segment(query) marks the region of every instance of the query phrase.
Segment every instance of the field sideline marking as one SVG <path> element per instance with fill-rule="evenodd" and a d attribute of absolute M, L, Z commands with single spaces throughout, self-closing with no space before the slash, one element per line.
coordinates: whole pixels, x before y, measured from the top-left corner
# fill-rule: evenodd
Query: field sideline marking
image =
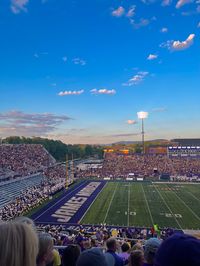
<path fill-rule="evenodd" d="M 161 193 L 157 188 L 156 185 L 155 187 L 153 183 L 153 185 L 154 187 L 160 196 L 166 206 L 172 215 L 174 219 L 182 231 L 182 228 L 180 224 L 176 218 L 173 214 L 172 210 L 171 209 L 163 197 Z"/>
<path fill-rule="evenodd" d="M 57 201 L 43 212 L 35 218 L 34 217 L 34 221 L 38 219 L 39 218 L 48 211 L 56 205 L 66 197 L 73 193 L 75 193 L 73 192 L 80 188 L 83 184 L 86 185 L 84 184 L 88 182 L 86 181 L 84 181 L 84 182 L 80 184 L 80 185 L 70 192 L 66 194 L 58 201 Z"/>
<path fill-rule="evenodd" d="M 178 195 L 176 192 L 172 191 L 176 196 L 189 210 L 200 222 L 200 217 L 186 204 Z M 170 188 L 169 185 L 168 187 Z"/>
<path fill-rule="evenodd" d="M 106 188 L 108 184 L 108 182 L 105 183 L 107 184 L 103 186 L 103 187 L 96 196 L 86 211 L 83 215 L 80 220 L 81 223 L 82 221 L 87 213 L 88 213 L 89 210 L 92 206 L 94 202 L 95 200 L 96 202 L 96 200 L 100 195 L 102 191 L 103 193 L 104 188 Z"/>
<path fill-rule="evenodd" d="M 129 182 L 128 191 L 128 207 L 127 220 L 127 226 L 129 226 L 129 222 L 130 208 L 130 184 Z"/>
<path fill-rule="evenodd" d="M 141 184 L 142 189 L 144 196 L 147 207 L 149 212 L 152 223 L 153 226 L 154 222 L 154 221 L 151 213 L 147 199 L 144 191 L 143 185 Z"/>
<path fill-rule="evenodd" d="M 120 184 L 117 182 L 116 186 L 114 191 L 109 205 L 104 219 L 103 224 L 104 224 L 107 218 L 108 214 L 109 211 L 114 197 L 118 186 Z"/>

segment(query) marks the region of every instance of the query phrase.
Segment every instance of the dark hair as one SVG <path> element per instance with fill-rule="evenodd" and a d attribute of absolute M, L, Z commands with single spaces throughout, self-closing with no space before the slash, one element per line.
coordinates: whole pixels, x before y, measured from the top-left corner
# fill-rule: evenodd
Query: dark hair
<path fill-rule="evenodd" d="M 116 244 L 116 239 L 114 238 L 109 238 L 106 243 L 106 245 L 108 249 L 112 249 L 115 248 Z"/>
<path fill-rule="evenodd" d="M 81 252 L 79 246 L 77 245 L 71 244 L 73 245 L 69 245 L 64 249 L 62 257 L 62 265 L 65 266 L 75 266 L 78 258 L 79 257 Z"/>
<path fill-rule="evenodd" d="M 142 266 L 144 261 L 144 253 L 140 250 L 135 250 L 131 252 L 129 258 L 129 265 L 132 266 Z"/>
<path fill-rule="evenodd" d="M 129 250 L 130 248 L 128 244 L 128 242 L 127 244 L 126 242 L 122 244 L 121 248 L 122 252 L 125 252 Z"/>

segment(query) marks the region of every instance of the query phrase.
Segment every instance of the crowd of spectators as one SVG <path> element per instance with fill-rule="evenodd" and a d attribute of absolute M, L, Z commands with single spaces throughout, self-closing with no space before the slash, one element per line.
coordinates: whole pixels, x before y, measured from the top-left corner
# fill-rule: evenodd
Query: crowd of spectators
<path fill-rule="evenodd" d="M 166 155 L 147 155 L 149 154 L 141 155 L 137 154 L 125 155 L 114 153 L 106 153 L 103 163 L 102 168 L 92 168 L 85 171 L 79 171 L 78 174 L 79 177 L 88 177 L 93 176 L 102 177 L 119 178 L 117 177 L 126 178 L 131 175 L 137 177 L 137 176 L 146 177 L 157 177 L 163 174 L 168 174 L 174 178 L 179 177 L 191 177 L 195 176 L 200 177 L 200 158 L 185 158 L 187 157 L 178 158 L 176 157 L 170 158 Z"/>
<path fill-rule="evenodd" d="M 44 169 L 53 165 L 56 163 L 55 159 L 50 155 L 42 145 L 36 144 L 2 144 L 0 147 L 0 172 L 3 177 L 3 171 L 7 178 L 13 178 L 21 176 L 25 176 L 33 174 L 39 171 L 43 171 Z M 7 174 L 10 172 L 10 175 Z"/>
<path fill-rule="evenodd" d="M 20 195 L 5 206 L 1 208 L 0 209 L 0 220 L 6 220 L 4 221 L 10 220 L 14 218 L 30 211 L 34 208 L 40 205 L 44 202 L 50 198 L 57 192 L 61 190 L 65 187 L 66 183 L 66 179 L 57 175 L 56 177 L 47 178 L 43 179 L 43 180 L 39 186 L 35 186 L 25 189 L 27 190 L 22 191 Z M 54 175 L 54 171 L 53 170 L 52 176 Z M 51 170 L 49 170 L 50 174 Z"/>
<path fill-rule="evenodd" d="M 83 231 L 73 235 L 73 242 L 62 240 L 65 239 L 61 236 L 60 241 L 61 247 L 55 246 L 55 239 L 52 235 L 53 228 L 48 227 L 44 228 L 36 228 L 33 221 L 26 217 L 19 217 L 13 221 L 0 224 L 0 265 L 13 266 L 23 266 L 27 265 L 32 266 L 117 266 L 186 266 L 190 265 L 195 266 L 200 266 L 200 240 L 188 235 L 175 233 L 163 240 L 159 237 L 154 236 L 147 239 L 137 240 L 113 237 L 107 230 L 106 234 L 100 230 L 97 231 L 89 237 L 85 238 Z M 56 229 L 61 234 L 63 234 L 61 226 Z M 65 235 L 70 235 L 66 231 Z"/>

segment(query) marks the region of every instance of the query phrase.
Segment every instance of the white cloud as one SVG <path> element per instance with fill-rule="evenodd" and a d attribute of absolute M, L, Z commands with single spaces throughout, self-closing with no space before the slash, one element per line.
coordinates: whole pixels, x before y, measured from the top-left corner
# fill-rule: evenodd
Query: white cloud
<path fill-rule="evenodd" d="M 94 89 L 90 90 L 91 94 L 97 94 L 95 95 L 99 94 L 103 94 L 112 95 L 116 94 L 116 90 L 113 89 L 109 90 L 105 89 L 101 89 L 97 90 L 98 89 Z"/>
<path fill-rule="evenodd" d="M 67 91 L 62 91 L 58 93 L 59 96 L 63 96 L 74 95 L 81 95 L 84 91 L 85 90 L 74 91 L 76 90 L 72 91 L 71 90 Z"/>
<path fill-rule="evenodd" d="M 135 14 L 135 10 L 136 6 L 132 6 L 132 8 L 131 6 L 126 15 L 128 17 L 133 17 Z"/>
<path fill-rule="evenodd" d="M 128 80 L 128 82 L 121 84 L 124 86 L 133 86 L 138 84 L 142 82 L 144 79 L 149 73 L 150 72 L 142 71 L 138 71 L 140 72 L 136 72 L 138 73 L 132 77 L 132 78 Z"/>
<path fill-rule="evenodd" d="M 135 20 L 131 19 L 130 20 L 131 26 L 132 24 L 135 29 L 140 29 L 138 28 L 144 27 L 150 24 L 150 20 L 142 18 L 138 21 L 140 22 L 135 22 Z"/>
<path fill-rule="evenodd" d="M 117 9 L 113 10 L 111 14 L 113 15 L 111 16 L 119 17 L 123 16 L 125 12 L 125 9 L 121 6 L 120 5 Z"/>
<path fill-rule="evenodd" d="M 73 63 L 77 65 L 82 65 L 82 66 L 86 65 L 86 61 L 80 58 L 75 58 L 71 60 L 73 61 Z"/>
<path fill-rule="evenodd" d="M 179 0 L 176 5 L 176 7 L 177 9 L 182 7 L 183 6 L 187 4 L 189 4 L 195 1 L 193 0 Z"/>
<path fill-rule="evenodd" d="M 193 44 L 195 36 L 195 34 L 190 34 L 186 40 L 184 41 L 179 41 L 169 40 L 166 42 L 161 44 L 160 47 L 162 48 L 166 48 L 170 50 L 175 51 L 184 50 L 188 48 Z"/>
<path fill-rule="evenodd" d="M 68 62 L 66 61 L 68 60 L 66 56 L 63 56 L 62 59 L 64 62 Z"/>
<path fill-rule="evenodd" d="M 192 45 L 194 40 L 195 34 L 190 34 L 186 40 L 184 41 L 174 41 L 172 45 L 172 49 L 175 50 L 183 50 L 188 48 Z"/>
<path fill-rule="evenodd" d="M 161 5 L 164 6 L 169 6 L 172 2 L 172 0 L 163 0 Z"/>
<path fill-rule="evenodd" d="M 136 124 L 138 122 L 136 120 L 132 120 L 130 119 L 125 122 L 128 123 L 130 125 Z"/>
<path fill-rule="evenodd" d="M 11 0 L 11 7 L 10 5 L 11 11 L 15 14 L 17 14 L 21 12 L 21 11 L 26 12 L 27 12 L 27 8 L 26 7 L 29 2 L 29 0 Z"/>
<path fill-rule="evenodd" d="M 164 27 L 161 29 L 162 34 L 163 33 L 164 33 L 168 32 L 168 28 Z"/>
<path fill-rule="evenodd" d="M 157 56 L 159 55 L 153 54 L 149 54 L 149 57 L 148 55 L 147 60 L 153 60 L 159 57 Z"/>

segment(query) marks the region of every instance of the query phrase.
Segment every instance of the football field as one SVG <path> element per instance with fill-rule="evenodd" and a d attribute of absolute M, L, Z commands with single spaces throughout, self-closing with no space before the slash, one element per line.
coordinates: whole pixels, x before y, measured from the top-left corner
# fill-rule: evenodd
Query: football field
<path fill-rule="evenodd" d="M 157 223 L 161 228 L 166 227 L 170 227 L 180 229 L 200 229 L 200 184 L 187 184 L 183 183 L 173 184 L 166 183 L 126 182 L 107 182 L 103 189 L 99 194 L 83 217 L 80 222 L 84 224 L 101 224 L 127 226 L 151 227 L 153 224 Z"/>

